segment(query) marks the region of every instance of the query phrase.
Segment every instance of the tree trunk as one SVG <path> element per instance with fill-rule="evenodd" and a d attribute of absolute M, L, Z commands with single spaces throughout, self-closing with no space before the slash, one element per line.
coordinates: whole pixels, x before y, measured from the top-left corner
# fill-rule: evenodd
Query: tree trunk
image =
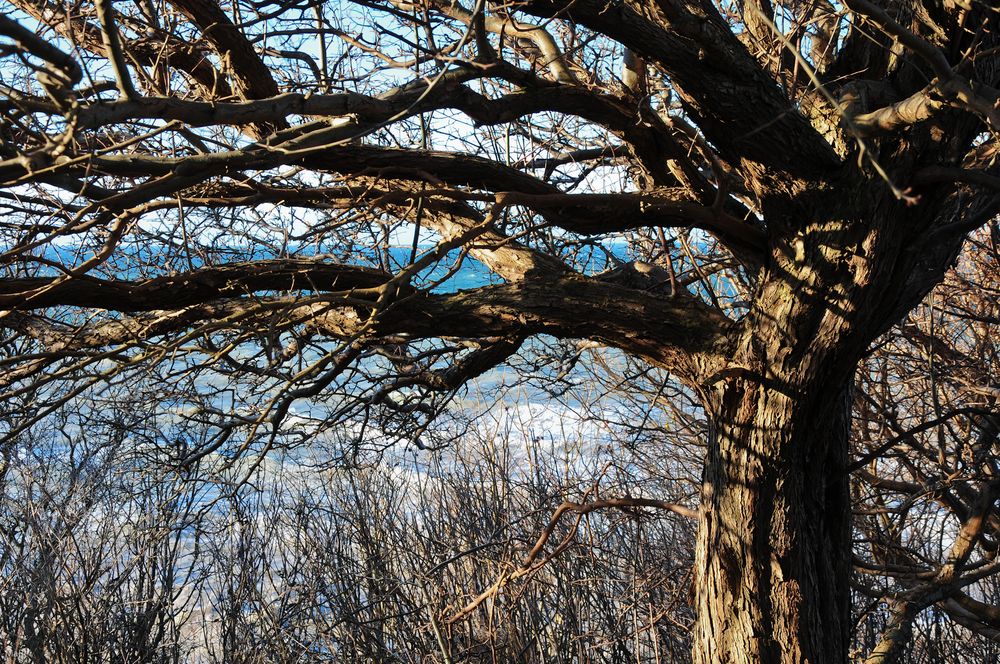
<path fill-rule="evenodd" d="M 746 663 L 846 663 L 849 644 L 850 512 L 848 480 L 845 472 L 850 411 L 850 380 L 790 397 L 792 389 L 743 376 L 723 379 L 708 397 L 711 422 L 710 444 L 704 470 L 695 582 L 698 616 L 694 637 L 694 660 L 697 664 Z"/>
<path fill-rule="evenodd" d="M 730 356 L 699 387 L 711 428 L 703 476 L 695 577 L 697 620 L 693 651 L 695 664 L 847 664 L 850 640 L 851 510 L 847 470 L 851 391 L 855 366 L 873 339 L 920 299 L 938 279 L 955 247 L 942 242 L 933 254 L 907 252 L 894 223 L 928 223 L 902 213 L 902 205 L 880 190 L 858 183 L 817 193 L 810 205 L 787 217 L 813 220 L 776 238 L 755 299 Z M 914 280 L 917 254 L 927 259 L 920 272 L 928 277 Z M 873 210 L 871 219 L 858 220 L 857 210 Z M 852 196 L 831 193 L 851 190 Z"/>

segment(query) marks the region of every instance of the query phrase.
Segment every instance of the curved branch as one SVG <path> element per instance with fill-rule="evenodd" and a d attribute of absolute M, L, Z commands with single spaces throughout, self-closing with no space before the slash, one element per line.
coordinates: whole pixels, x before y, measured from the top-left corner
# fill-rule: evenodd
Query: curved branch
<path fill-rule="evenodd" d="M 708 0 L 670 0 L 654 3 L 631 0 L 611 5 L 601 0 L 535 0 L 523 6 L 530 13 L 548 17 L 565 16 L 614 39 L 662 68 L 670 77 L 688 111 L 712 143 L 718 146 L 723 157 L 734 163 L 745 161 L 754 173 L 762 168 L 774 168 L 804 177 L 815 177 L 837 166 L 839 161 L 832 148 L 791 104 L 773 80 L 749 54 Z"/>
<path fill-rule="evenodd" d="M 577 80 L 564 61 L 564 57 L 552 36 L 542 27 L 509 19 L 505 19 L 494 16 L 484 16 L 482 24 L 485 29 L 495 34 L 528 40 L 536 46 L 544 59 L 542 64 L 550 68 L 559 82 L 566 84 L 576 84 Z M 472 12 L 456 3 L 437 0 L 433 4 L 435 9 L 445 15 L 457 19 L 469 27 L 473 24 L 475 17 Z"/>
<path fill-rule="evenodd" d="M 323 95 L 288 93 L 264 99 L 221 103 L 187 100 L 174 97 L 140 99 L 129 102 L 98 102 L 81 106 L 78 121 L 81 127 L 92 128 L 138 119 L 179 120 L 192 127 L 236 124 L 283 123 L 289 115 L 342 118 L 340 140 L 354 140 L 377 129 L 387 122 L 405 119 L 424 112 L 448 108 L 459 110 L 480 125 L 494 125 L 512 121 L 534 113 L 550 111 L 582 118 L 612 131 L 628 144 L 644 166 L 660 184 L 671 179 L 666 163 L 668 159 L 686 160 L 688 150 L 675 140 L 670 129 L 654 114 L 639 122 L 635 110 L 626 100 L 584 89 L 550 84 L 508 65 L 497 64 L 483 69 L 459 69 L 446 75 L 429 91 L 427 82 L 419 81 L 373 97 L 351 92 Z M 522 89 L 496 98 L 488 98 L 461 84 L 485 76 L 495 76 L 517 82 Z M 303 132 L 312 125 L 301 125 L 293 131 Z"/>
<path fill-rule="evenodd" d="M 152 33 L 133 40 L 125 40 L 123 51 L 138 64 L 144 66 L 152 66 L 161 61 L 167 61 L 188 75 L 201 87 L 204 94 L 212 99 L 216 96 L 227 97 L 233 93 L 224 78 L 199 49 L 168 33 L 151 28 Z M 103 39 L 100 28 L 77 16 L 68 14 L 61 5 L 33 0 L 10 0 L 14 5 L 41 23 L 50 26 L 66 39 L 99 56 L 105 55 Z"/>
<path fill-rule="evenodd" d="M 523 205 L 539 212 L 551 223 L 566 230 L 585 235 L 610 233 L 646 227 L 665 227 L 698 228 L 711 232 L 738 255 L 749 256 L 758 261 L 767 247 L 766 233 L 727 214 L 722 210 L 684 199 L 684 191 L 656 190 L 640 194 L 545 194 L 537 195 L 508 192 L 498 194 L 497 199 L 505 203 Z"/>
<path fill-rule="evenodd" d="M 508 583 L 538 570 L 566 549 L 577 530 L 581 517 L 594 511 L 604 509 L 617 509 L 625 511 L 641 508 L 649 508 L 665 510 L 686 518 L 693 519 L 698 518 L 698 511 L 677 504 L 653 499 L 623 497 L 625 498 L 598 499 L 583 503 L 565 501 L 558 506 L 533 546 L 517 569 L 503 575 L 487 589 L 478 595 L 460 610 L 447 620 L 450 625 L 462 620 Z M 555 548 L 553 552 L 539 561 L 538 559 L 562 518 L 565 514 L 574 514 L 578 517 L 569 534 Z"/>
<path fill-rule="evenodd" d="M 940 82 L 939 87 L 955 99 L 954 103 L 977 115 L 995 128 L 1000 130 L 1000 111 L 995 104 L 1000 95 L 1000 91 L 981 83 L 975 87 L 957 74 L 943 51 L 930 42 L 902 26 L 882 8 L 866 0 L 845 0 L 844 4 L 855 13 L 866 18 L 887 34 L 921 57 L 930 67 Z"/>
<path fill-rule="evenodd" d="M 138 96 L 130 75 L 126 62 L 116 21 L 114 15 L 112 0 L 95 0 L 95 7 L 100 23 L 103 42 L 116 79 L 119 92 L 121 97 L 129 100 L 134 99 Z"/>
<path fill-rule="evenodd" d="M 248 40 L 214 0 L 170 0 L 172 4 L 194 24 L 228 64 L 230 72 L 236 85 L 236 92 L 242 99 L 261 99 L 278 95 L 278 87 L 269 68 L 265 65 Z"/>
<path fill-rule="evenodd" d="M 733 323 L 720 312 L 684 292 L 669 298 L 577 275 L 552 276 L 446 294 L 400 293 L 386 305 L 386 289 L 377 287 L 308 298 L 271 296 L 217 300 L 218 295 L 274 290 L 273 283 L 244 273 L 253 269 L 243 265 L 244 278 L 234 280 L 239 286 L 206 286 L 190 276 L 153 280 L 154 285 L 105 281 L 102 295 L 89 298 L 82 284 L 51 289 L 34 301 L 19 303 L 21 311 L 61 305 L 96 306 L 115 312 L 149 311 L 145 314 L 75 331 L 71 336 L 75 343 L 102 346 L 179 331 L 205 321 L 259 318 L 267 311 L 279 312 L 288 325 L 306 322 L 312 329 L 337 338 L 352 338 L 357 334 L 405 334 L 415 338 L 463 337 L 467 338 L 518 337 L 544 333 L 563 338 L 583 338 L 632 352 L 694 384 L 712 372 L 729 351 Z M 340 289 L 378 281 L 383 274 L 352 266 L 336 266 L 327 280 Z M 298 268 L 283 273 L 285 282 L 305 291 L 316 287 Z M 181 297 L 194 301 L 196 293 L 212 300 L 178 307 Z"/>
<path fill-rule="evenodd" d="M 82 81 L 83 71 L 75 59 L 6 16 L 0 16 L 0 34 L 12 39 L 23 49 L 49 63 L 59 70 L 65 78 L 64 82 L 68 88 Z"/>

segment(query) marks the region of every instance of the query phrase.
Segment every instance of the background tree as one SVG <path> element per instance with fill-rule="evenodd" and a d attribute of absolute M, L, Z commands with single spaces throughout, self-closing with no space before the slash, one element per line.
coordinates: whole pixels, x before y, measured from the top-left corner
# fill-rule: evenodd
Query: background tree
<path fill-rule="evenodd" d="M 677 395 L 676 420 L 706 418 L 693 587 L 693 661 L 844 662 L 851 647 L 852 502 L 874 501 L 857 525 L 858 563 L 888 584 L 865 589 L 894 599 L 872 661 L 890 661 L 907 647 L 916 617 L 931 604 L 988 635 L 997 609 L 960 589 L 992 573 L 995 424 L 987 330 L 996 317 L 988 302 L 937 309 L 883 337 L 941 281 L 970 234 L 993 223 L 996 211 L 997 11 L 985 3 L 882 3 L 538 2 L 464 5 L 450 2 L 233 3 L 193 1 L 61 4 L 15 0 L 0 22 L 3 44 L 3 264 L 0 304 L 4 309 L 4 451 L 9 466 L 36 429 L 59 417 L 68 440 L 120 424 L 124 397 L 158 431 L 153 458 L 182 474 L 211 459 L 223 487 L 241 487 L 274 451 L 333 438 L 344 462 L 402 439 L 423 448 L 455 434 L 445 423 L 464 383 L 504 363 L 526 363 L 555 399 L 580 358 L 643 365 L 629 380 L 660 376 L 649 403 Z M 900 350 L 915 345 L 936 359 L 927 369 L 929 384 L 899 391 L 913 358 Z M 938 524 L 936 543 L 913 539 L 909 523 L 921 506 Z M 543 539 L 494 589 L 532 572 L 549 542 Z M 852 401 L 866 448 L 858 459 L 849 456 Z M 690 510 L 656 495 L 621 507 Z M 242 613 L 225 611 L 224 639 L 240 640 Z M 470 258 L 486 272 L 472 289 L 458 279 Z M 474 593 L 455 621 L 482 610 L 487 593 Z M 955 275 L 965 280 L 995 259 L 995 249 Z M 960 382 L 983 379 L 988 394 L 962 391 Z M 937 433 L 936 449 L 917 444 L 928 430 Z M 851 490 L 851 472 L 872 488 Z M 940 364 L 957 371 L 945 382 Z"/>

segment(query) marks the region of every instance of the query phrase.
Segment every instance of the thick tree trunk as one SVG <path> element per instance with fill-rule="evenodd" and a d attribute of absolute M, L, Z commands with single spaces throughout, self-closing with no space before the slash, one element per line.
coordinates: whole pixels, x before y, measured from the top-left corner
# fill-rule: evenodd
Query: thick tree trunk
<path fill-rule="evenodd" d="M 703 477 L 695 578 L 698 619 L 693 635 L 695 664 L 847 664 L 850 640 L 851 510 L 847 469 L 851 387 L 856 363 L 874 338 L 921 298 L 939 276 L 950 248 L 921 268 L 933 277 L 913 282 L 914 254 L 905 252 L 899 234 L 886 230 L 903 218 L 901 204 L 879 189 L 857 185 L 849 197 L 831 194 L 848 188 L 819 191 L 809 205 L 788 219 L 812 219 L 774 240 L 753 306 L 742 323 L 743 332 L 728 358 L 698 386 L 711 426 Z M 859 223 L 856 210 L 872 210 L 872 218 Z"/>
<path fill-rule="evenodd" d="M 705 466 L 695 577 L 698 617 L 694 635 L 694 660 L 697 664 L 746 663 L 846 663 L 849 642 L 850 506 L 846 473 L 847 441 L 850 416 L 849 383 L 819 388 L 812 394 L 790 396 L 790 389 L 741 376 L 722 381 L 709 396 L 712 424 L 710 446 Z"/>

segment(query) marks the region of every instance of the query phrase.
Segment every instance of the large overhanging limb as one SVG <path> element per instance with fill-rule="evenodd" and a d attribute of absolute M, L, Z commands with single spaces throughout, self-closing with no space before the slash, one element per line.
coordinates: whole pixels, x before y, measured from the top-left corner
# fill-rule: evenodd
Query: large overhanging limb
<path fill-rule="evenodd" d="M 144 177 L 149 179 L 141 185 L 116 193 L 111 199 L 94 202 L 87 211 L 122 211 L 160 196 L 170 196 L 216 177 L 238 174 L 248 170 L 265 170 L 281 166 L 298 165 L 322 171 L 452 185 L 521 191 L 527 193 L 553 193 L 559 190 L 537 178 L 488 159 L 460 153 L 400 149 L 341 144 L 338 129 L 329 134 L 325 129 L 273 146 L 263 146 L 177 158 L 138 154 L 95 156 L 84 159 L 64 159 L 37 171 L 23 158 L 10 159 L 0 164 L 0 175 L 11 184 L 28 183 L 53 175 L 85 176 L 97 173 L 119 177 Z"/>
<path fill-rule="evenodd" d="M 341 288 L 356 283 L 357 289 L 303 297 L 299 296 L 252 295 L 252 291 L 268 291 L 274 288 L 251 264 L 135 283 L 103 282 L 89 291 L 83 287 L 53 288 L 34 301 L 8 302 L 5 307 L 18 310 L 5 325 L 20 321 L 31 311 L 62 305 L 92 307 L 128 313 L 138 310 L 147 312 L 60 333 L 53 327 L 44 342 L 69 347 L 105 347 L 180 332 L 211 321 L 265 321 L 267 316 L 277 317 L 266 325 L 270 330 L 302 324 L 333 338 L 350 339 L 405 334 L 412 338 L 516 338 L 538 334 L 587 339 L 625 350 L 671 370 L 694 386 L 713 372 L 727 354 L 734 325 L 721 312 L 682 292 L 670 298 L 572 274 L 443 294 L 424 294 L 387 279 L 378 287 L 360 288 L 387 275 L 356 266 L 333 266 L 311 286 L 298 288 L 320 291 L 319 281 Z M 311 280 L 301 264 L 273 268 L 276 283 L 310 284 Z M 218 299 L 240 290 L 251 293 L 251 297 Z M 179 307 L 178 303 L 199 299 L 203 301 Z"/>
<path fill-rule="evenodd" d="M 165 157 L 149 154 L 95 155 L 77 159 L 62 158 L 39 171 L 20 157 L 0 162 L 0 174 L 10 186 L 38 180 L 42 176 L 59 173 L 81 176 L 94 173 L 130 178 L 172 176 L 206 181 L 214 177 L 249 170 L 264 170 L 283 166 L 298 165 L 317 170 L 353 174 L 397 176 L 401 179 L 467 186 L 490 190 L 513 190 L 528 193 L 558 193 L 557 188 L 532 176 L 492 160 L 464 153 L 356 145 L 347 145 L 340 127 L 322 128 L 273 145 L 256 145 L 247 148 L 182 157 Z"/>
<path fill-rule="evenodd" d="M 506 192 L 497 195 L 498 203 L 523 205 L 541 214 L 552 225 L 578 234 L 589 235 L 618 232 L 647 227 L 698 228 L 711 232 L 739 258 L 749 265 L 759 265 L 767 249 L 767 233 L 749 222 L 729 216 L 722 205 L 705 206 L 690 200 L 690 194 L 682 189 L 665 189 L 639 194 L 628 193 L 614 194 L 563 194 L 537 195 Z"/>
<path fill-rule="evenodd" d="M 643 193 L 585 194 L 526 194 L 519 191 L 504 191 L 482 194 L 449 187 L 428 187 L 405 182 L 383 182 L 373 177 L 357 177 L 348 181 L 348 187 L 285 189 L 258 185 L 234 184 L 180 196 L 185 205 L 210 207 L 243 206 L 267 203 L 348 209 L 363 205 L 388 211 L 398 218 L 412 221 L 418 201 L 422 201 L 422 223 L 446 237 L 454 237 L 485 221 L 487 217 L 465 201 L 491 202 L 493 216 L 505 208 L 521 206 L 539 215 L 546 224 L 583 236 L 610 234 L 645 228 L 696 228 L 708 231 L 748 265 L 759 265 L 767 249 L 767 233 L 751 223 L 734 218 L 718 206 L 705 206 L 690 200 L 690 193 L 680 189 L 666 189 Z M 496 251 L 529 250 L 520 244 L 491 229 L 483 229 L 473 245 L 473 255 L 489 266 L 493 262 L 481 252 L 491 248 Z M 175 199 L 147 205 L 150 211 L 176 205 Z"/>
<path fill-rule="evenodd" d="M 645 169 L 661 181 L 671 179 L 666 168 L 667 159 L 686 160 L 688 149 L 677 141 L 667 127 L 656 117 L 640 121 L 626 100 L 581 88 L 553 85 L 505 64 L 498 64 L 474 70 L 458 69 L 427 86 L 420 83 L 372 97 L 350 92 L 326 95 L 285 94 L 259 101 L 225 104 L 212 104 L 171 99 L 148 99 L 135 104 L 99 104 L 80 110 L 84 126 L 141 118 L 177 120 L 196 126 L 279 121 L 292 114 L 335 118 L 347 117 L 352 120 L 342 132 L 346 138 L 357 139 L 384 125 L 434 110 L 453 109 L 462 112 L 478 126 L 503 124 L 548 111 L 580 118 L 613 132 L 628 144 Z M 471 78 L 486 78 L 492 76 L 515 81 L 521 88 L 497 97 L 487 97 L 463 85 Z"/>
<path fill-rule="evenodd" d="M 632 152 L 659 185 L 672 183 L 673 179 L 666 162 L 687 163 L 686 152 L 673 138 L 669 129 L 655 116 L 637 120 L 634 109 L 624 100 L 577 87 L 557 85 L 503 62 L 495 62 L 476 71 L 459 69 L 434 80 L 429 87 L 421 83 L 404 87 L 376 98 L 351 93 L 311 96 L 291 94 L 224 104 L 157 97 L 147 97 L 114 103 L 99 102 L 81 104 L 76 117 L 80 127 L 100 127 L 122 121 L 142 119 L 177 120 L 191 126 L 204 126 L 234 124 L 246 127 L 282 126 L 287 116 L 294 113 L 354 118 L 338 130 L 325 132 L 324 141 L 351 140 L 384 124 L 430 110 L 451 107 L 462 111 L 479 124 L 493 124 L 510 121 L 545 109 L 579 116 L 615 132 L 632 147 Z M 493 76 L 525 86 L 519 91 L 491 100 L 460 85 L 470 77 Z M 258 97 L 271 90 L 260 83 L 255 89 Z M 45 100 L 36 100 L 35 110 L 46 110 Z M 233 38 L 231 26 L 222 32 Z M 688 173 L 697 175 L 697 168 L 690 168 Z M 212 35 L 220 31 L 209 26 Z M 250 63 L 245 66 L 253 69 L 256 65 Z"/>
<path fill-rule="evenodd" d="M 407 180 L 433 185 L 432 191 L 417 191 L 408 186 L 373 198 L 371 191 L 347 192 L 347 201 L 359 196 L 382 206 L 406 204 L 424 196 L 475 200 L 483 197 L 460 190 L 449 191 L 449 187 L 467 187 L 497 191 L 495 201 L 498 206 L 522 205 L 541 214 L 547 222 L 575 233 L 590 235 L 647 227 L 698 227 L 713 233 L 747 264 L 758 264 L 766 248 L 766 235 L 760 229 L 728 215 L 721 206 L 705 206 L 695 202 L 682 190 L 663 190 L 642 194 L 569 195 L 533 176 L 490 160 L 461 153 L 343 145 L 320 129 L 322 137 L 291 141 L 275 146 L 175 158 L 144 155 L 98 156 L 85 162 L 60 164 L 42 174 L 85 175 L 89 169 L 121 177 L 148 177 L 148 183 L 91 206 L 95 212 L 100 209 L 141 213 L 150 206 L 140 201 L 174 195 L 212 177 L 297 163 L 318 170 L 362 175 L 370 180 Z M 33 177 L 20 159 L 5 161 L 3 172 L 9 177 Z M 224 197 L 214 196 L 216 203 L 206 199 L 205 205 L 226 205 Z M 284 194 L 271 189 L 270 198 L 282 203 Z M 469 217 L 480 224 L 480 215 L 466 206 Z M 258 191 L 257 200 L 266 201 L 270 197 Z M 336 198 L 317 193 L 317 200 Z M 324 147 L 326 140 L 333 139 L 333 147 Z M 289 196 L 302 198 L 301 194 L 287 192 Z M 69 227 L 62 234 L 75 232 Z"/>
<path fill-rule="evenodd" d="M 356 115 L 365 122 L 377 123 L 451 105 L 467 112 L 476 122 L 491 123 L 507 121 L 528 113 L 545 110 L 579 113 L 597 123 L 633 135 L 633 145 L 641 149 L 658 142 L 669 144 L 669 138 L 664 136 L 650 142 L 650 124 L 634 122 L 634 113 L 626 101 L 581 88 L 555 85 L 549 81 L 500 61 L 472 68 L 462 68 L 437 76 L 429 82 L 420 81 L 375 98 L 353 93 L 307 96 L 299 94 L 281 95 L 266 69 L 253 51 L 235 44 L 246 41 L 223 14 L 218 24 L 209 22 L 203 13 L 219 12 L 218 7 L 208 8 L 212 3 L 185 2 L 176 4 L 194 6 L 209 39 L 228 58 L 235 58 L 229 64 L 241 86 L 243 102 L 217 104 L 167 97 L 133 98 L 132 103 L 84 105 L 80 110 L 80 126 L 85 127 L 138 118 L 183 120 L 193 126 L 234 123 L 255 127 L 286 127 L 286 115 L 293 113 L 329 115 L 333 111 Z M 521 92 L 490 100 L 456 84 L 473 77 L 494 77 L 526 87 Z M 100 54 L 100 29 L 84 24 L 77 28 L 85 35 L 84 46 Z M 141 64 L 149 64 L 141 46 L 129 42 L 129 53 Z M 37 12 L 35 5 L 26 5 L 24 10 Z M 267 134 L 256 131 L 259 138 Z M 239 58 L 232 54 L 245 52 Z"/>
<path fill-rule="evenodd" d="M 509 121 L 543 109 L 577 114 L 621 134 L 632 147 L 634 153 L 652 173 L 655 181 L 665 182 L 673 178 L 664 166 L 668 158 L 684 162 L 684 152 L 661 122 L 634 122 L 632 111 L 616 98 L 565 86 L 552 85 L 503 63 L 495 63 L 482 72 L 456 70 L 441 79 L 432 89 L 421 84 L 406 86 L 376 98 L 351 93 L 312 96 L 289 94 L 261 100 L 223 104 L 164 98 L 141 98 L 109 103 L 99 102 L 80 104 L 76 116 L 79 127 L 100 127 L 129 120 L 150 119 L 181 121 L 190 126 L 252 125 L 280 122 L 293 113 L 354 118 L 355 122 L 341 122 L 335 127 L 326 128 L 304 125 L 270 138 L 263 160 L 254 146 L 228 154 L 198 155 L 193 162 L 171 164 L 170 169 L 186 177 L 171 178 L 153 158 L 145 160 L 162 178 L 107 202 L 119 210 L 151 196 L 167 196 L 194 183 L 192 171 L 206 176 L 247 166 L 264 168 L 287 161 L 280 156 L 295 155 L 345 142 L 388 121 L 436 108 L 453 107 L 462 110 L 477 122 L 491 124 Z M 78 167 L 86 171 L 94 161 L 65 159 L 34 174 L 35 164 L 26 167 L 20 158 L 7 161 L 3 170 L 10 177 L 20 182 L 53 177 L 53 173 Z M 494 75 L 530 86 L 524 90 L 491 100 L 461 85 L 469 76 Z M 748 264 L 757 261 L 746 253 L 748 248 L 761 249 L 752 229 L 729 225 L 735 233 L 727 233 L 724 223 L 710 226 Z M 533 193 L 557 193 L 557 189 L 509 170 L 489 179 L 506 190 Z M 37 111 L 59 112 L 41 99 L 30 101 Z M 581 228 L 589 225 L 585 219 L 556 225 Z M 611 231 L 622 225 L 621 221 L 609 225 L 607 231 L 592 227 L 589 233 Z M 132 154 L 124 161 L 137 166 L 143 159 Z M 626 223 L 623 227 L 649 225 L 640 220 Z M 495 174 L 504 167 L 485 164 Z M 112 165 L 118 175 L 131 175 Z M 418 180 L 426 171 L 415 171 Z M 405 162 L 397 168 L 406 173 Z"/>
<path fill-rule="evenodd" d="M 0 279 L 0 309 L 38 309 L 53 306 L 70 306 L 132 312 L 181 308 L 224 297 L 232 297 L 263 290 L 276 291 L 294 290 L 321 291 L 378 288 L 393 276 L 379 270 L 355 266 L 333 264 L 307 259 L 277 259 L 204 268 L 185 273 L 136 281 L 109 280 L 87 277 L 70 279 L 51 277 Z"/>
<path fill-rule="evenodd" d="M 614 132 L 628 144 L 644 168 L 661 184 L 673 179 L 666 166 L 668 160 L 687 161 L 687 152 L 658 117 L 653 115 L 640 122 L 627 100 L 581 88 L 555 85 L 503 62 L 479 68 L 459 67 L 430 82 L 418 81 L 376 96 L 368 96 L 352 92 L 322 95 L 287 93 L 260 99 L 221 103 L 166 97 L 144 97 L 130 100 L 83 102 L 76 111 L 77 126 L 83 129 L 95 129 L 125 122 L 141 120 L 179 121 L 190 127 L 284 125 L 291 114 L 330 119 L 339 129 L 325 132 L 323 140 L 355 140 L 389 123 L 403 120 L 428 111 L 451 108 L 462 112 L 478 125 L 492 125 L 511 122 L 538 112 L 551 111 L 582 118 Z M 473 78 L 494 77 L 522 86 L 516 91 L 491 99 L 462 85 Z M 18 104 L 25 109 L 43 113 L 60 114 L 61 110 L 43 98 L 20 96 Z M 294 127 L 267 141 L 271 145 L 314 131 L 318 126 L 305 124 Z"/>

